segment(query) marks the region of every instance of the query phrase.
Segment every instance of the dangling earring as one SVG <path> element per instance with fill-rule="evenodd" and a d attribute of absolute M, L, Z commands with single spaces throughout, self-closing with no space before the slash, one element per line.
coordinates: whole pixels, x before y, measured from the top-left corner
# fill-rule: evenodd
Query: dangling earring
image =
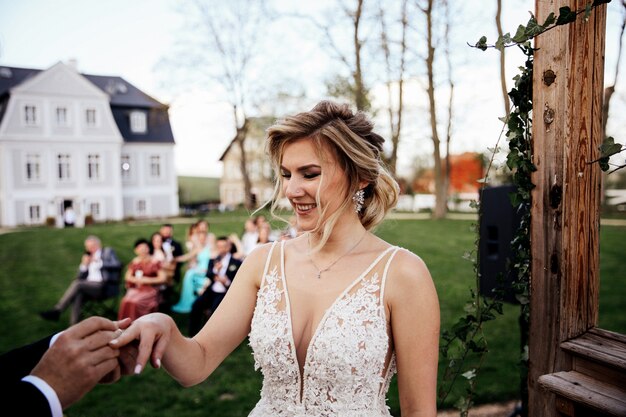
<path fill-rule="evenodd" d="M 355 211 L 358 215 L 360 213 L 363 207 L 364 203 L 364 194 L 365 194 L 363 189 L 358 189 L 355 193 L 352 198 L 353 201 L 355 206 Z"/>

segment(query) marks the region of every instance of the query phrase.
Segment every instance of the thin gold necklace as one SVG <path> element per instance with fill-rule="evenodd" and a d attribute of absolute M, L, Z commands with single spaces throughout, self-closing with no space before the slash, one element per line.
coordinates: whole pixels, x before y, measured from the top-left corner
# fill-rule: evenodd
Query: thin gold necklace
<path fill-rule="evenodd" d="M 350 248 L 347 252 L 337 258 L 330 264 L 326 268 L 321 269 L 316 265 L 311 256 L 310 233 L 307 235 L 307 239 L 309 247 L 307 254 L 311 262 L 317 271 L 317 279 L 321 279 L 321 274 L 329 270 L 333 266 L 341 259 L 353 251 L 362 241 L 367 234 L 366 230 L 362 237 L 358 240 L 354 246 Z"/>

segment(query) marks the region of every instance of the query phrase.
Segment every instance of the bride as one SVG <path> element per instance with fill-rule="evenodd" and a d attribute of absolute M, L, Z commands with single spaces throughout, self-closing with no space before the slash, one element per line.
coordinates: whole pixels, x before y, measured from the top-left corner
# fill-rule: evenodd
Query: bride
<path fill-rule="evenodd" d="M 437 295 L 427 267 L 418 256 L 381 240 L 371 232 L 397 200 L 398 186 L 381 164 L 383 139 L 372 131 L 373 125 L 362 112 L 353 113 L 347 105 L 321 102 L 311 110 L 282 120 L 268 129 L 268 150 L 278 177 L 272 209 L 283 195 L 293 207 L 301 235 L 294 239 L 260 246 L 246 258 L 222 303 L 201 331 L 192 339 L 184 337 L 169 316 L 157 313 L 138 318 L 121 336 L 111 342 L 112 346 L 121 347 L 135 340 L 140 341 L 135 372 L 139 374 L 149 359 L 156 368 L 161 366 L 184 387 L 203 382 L 248 335 L 257 368 L 264 374 L 261 398 L 249 416 L 381 417 L 390 415 L 386 403 L 386 394 L 391 378 L 396 371 L 402 416 L 435 416 L 439 326 L 439 309 Z"/>

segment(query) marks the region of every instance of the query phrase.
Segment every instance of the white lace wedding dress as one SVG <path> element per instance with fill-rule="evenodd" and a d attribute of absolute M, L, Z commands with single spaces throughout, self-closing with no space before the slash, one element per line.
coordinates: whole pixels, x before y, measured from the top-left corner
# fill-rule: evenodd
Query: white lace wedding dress
<path fill-rule="evenodd" d="M 386 402 L 386 394 L 391 378 L 395 372 L 395 360 L 389 335 L 383 299 L 387 269 L 398 248 L 390 247 L 378 256 L 351 285 L 342 292 L 328 309 L 320 322 L 307 350 L 302 375 L 297 359 L 292 327 L 290 299 L 284 273 L 284 242 L 273 245 L 267 260 L 261 287 L 258 293 L 249 339 L 254 355 L 256 369 L 260 368 L 264 377 L 260 400 L 249 416 L 254 417 L 375 417 L 390 416 Z"/>

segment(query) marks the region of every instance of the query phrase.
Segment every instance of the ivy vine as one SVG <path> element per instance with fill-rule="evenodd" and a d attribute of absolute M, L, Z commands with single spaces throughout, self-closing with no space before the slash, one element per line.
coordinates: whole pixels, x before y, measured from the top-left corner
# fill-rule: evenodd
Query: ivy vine
<path fill-rule="evenodd" d="M 531 43 L 534 38 L 556 27 L 574 22 L 581 14 L 586 20 L 594 8 L 612 0 L 597 0 L 588 3 L 582 10 L 573 11 L 568 7 L 560 7 L 558 17 L 552 12 L 541 25 L 532 14 L 526 25 L 520 25 L 513 36 L 509 33 L 500 36 L 493 45 L 489 45 L 485 36 L 472 46 L 484 51 L 490 48 L 501 50 L 516 45 L 526 57 L 525 65 L 520 68 L 520 73 L 514 77 L 515 85 L 508 94 L 513 104 L 509 117 L 502 118 L 503 129 L 492 152 L 486 175 L 481 181 L 482 185 L 479 193 L 481 198 L 484 187 L 489 181 L 489 176 L 502 134 L 506 130 L 509 151 L 506 164 L 513 174 L 513 183 L 517 190 L 509 196 L 511 203 L 521 216 L 520 225 L 511 243 L 513 258 L 508 266 L 514 277 L 513 290 L 516 298 L 520 304 L 521 347 L 520 358 L 520 382 L 522 402 L 521 416 L 527 416 L 528 335 L 529 328 L 530 302 L 529 288 L 531 271 L 530 224 L 531 191 L 534 187 L 530 176 L 536 169 L 533 163 L 532 146 L 532 87 L 534 50 Z M 478 232 L 481 219 L 481 215 L 474 227 L 476 237 L 474 249 L 463 256 L 473 264 L 475 284 L 470 290 L 470 298 L 464 308 L 465 315 L 459 318 L 450 329 L 443 330 L 439 353 L 446 362 L 442 383 L 438 393 L 440 407 L 451 394 L 452 388 L 458 380 L 464 381 L 464 393 L 454 402 L 462 417 L 467 417 L 469 410 L 472 406 L 476 388 L 476 380 L 489 348 L 484 333 L 484 325 L 503 313 L 502 290 L 495 290 L 492 297 L 486 297 L 480 294 L 480 280 L 478 244 L 479 240 Z M 626 148 L 609 136 L 600 147 L 600 158 L 589 163 L 598 162 L 604 171 L 609 170 L 609 157 L 626 150 Z M 472 206 L 479 210 L 479 202 L 473 202 Z M 626 164 L 613 170 L 622 169 Z"/>

